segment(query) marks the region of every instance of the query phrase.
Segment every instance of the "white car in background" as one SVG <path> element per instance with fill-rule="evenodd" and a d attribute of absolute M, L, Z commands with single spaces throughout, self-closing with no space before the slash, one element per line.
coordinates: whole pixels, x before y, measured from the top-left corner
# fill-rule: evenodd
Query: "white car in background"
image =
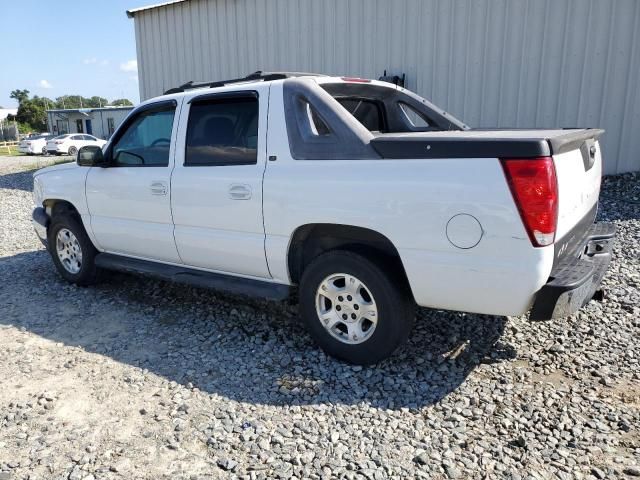
<path fill-rule="evenodd" d="M 46 148 L 47 152 L 53 154 L 61 154 L 76 155 L 79 149 L 89 145 L 102 147 L 108 142 L 87 134 L 63 134 L 47 141 Z"/>
<path fill-rule="evenodd" d="M 29 155 L 36 154 L 47 154 L 47 142 L 55 137 L 55 135 L 43 134 L 42 135 L 32 136 L 22 140 L 19 144 L 18 149 L 20 153 L 24 153 Z"/>

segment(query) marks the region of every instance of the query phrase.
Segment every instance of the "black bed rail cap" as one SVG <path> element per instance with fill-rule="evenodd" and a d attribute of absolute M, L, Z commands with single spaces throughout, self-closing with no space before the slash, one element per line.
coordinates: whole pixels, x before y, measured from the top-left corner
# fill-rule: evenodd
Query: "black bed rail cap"
<path fill-rule="evenodd" d="M 189 81 L 177 87 L 169 89 L 164 92 L 165 95 L 183 92 L 187 90 L 201 88 L 216 88 L 235 83 L 240 83 L 244 82 L 261 80 L 262 81 L 271 81 L 295 77 L 310 76 L 325 76 L 327 75 L 304 72 L 270 72 L 256 71 L 244 77 L 226 80 L 205 82 L 199 82 Z"/>

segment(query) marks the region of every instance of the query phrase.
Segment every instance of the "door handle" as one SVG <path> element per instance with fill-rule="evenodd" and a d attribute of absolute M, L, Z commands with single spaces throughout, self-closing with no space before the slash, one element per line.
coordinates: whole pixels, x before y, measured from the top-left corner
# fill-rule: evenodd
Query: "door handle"
<path fill-rule="evenodd" d="M 234 200 L 247 200 L 251 198 L 252 194 L 251 188 L 249 185 L 241 184 L 232 184 L 229 189 L 229 197 Z"/>
<path fill-rule="evenodd" d="M 166 195 L 168 190 L 168 187 L 166 182 L 160 181 L 155 181 L 150 184 L 151 193 L 154 195 Z"/>

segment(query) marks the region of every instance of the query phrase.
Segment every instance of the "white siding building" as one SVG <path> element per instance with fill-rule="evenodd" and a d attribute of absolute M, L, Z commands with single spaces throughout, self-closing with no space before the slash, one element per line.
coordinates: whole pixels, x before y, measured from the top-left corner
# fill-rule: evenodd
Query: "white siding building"
<path fill-rule="evenodd" d="M 130 106 L 123 106 L 121 107 L 84 108 L 82 109 L 55 109 L 47 111 L 47 124 L 49 132 L 54 134 L 77 133 L 86 133 L 102 139 L 108 139 L 115 130 L 134 107 Z"/>
<path fill-rule="evenodd" d="M 603 140 L 606 173 L 640 170 L 640 0 L 181 0 L 128 11 L 135 23 L 141 99 L 147 99 L 190 80 L 216 80 L 243 76 L 255 71 L 303 71 L 376 78 L 384 73 L 406 75 L 405 86 L 428 98 L 473 127 L 599 127 L 607 130 Z"/>

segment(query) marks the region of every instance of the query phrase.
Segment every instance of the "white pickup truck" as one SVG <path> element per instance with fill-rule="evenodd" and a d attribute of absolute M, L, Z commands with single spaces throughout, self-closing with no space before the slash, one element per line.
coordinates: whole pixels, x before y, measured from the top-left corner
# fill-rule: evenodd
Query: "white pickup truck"
<path fill-rule="evenodd" d="M 198 84 L 191 82 L 145 102 L 133 110 L 105 147 L 83 147 L 75 163 L 46 168 L 34 173 L 34 226 L 63 278 L 81 286 L 94 282 L 100 269 L 124 270 L 239 293 L 282 299 L 298 291 L 301 317 L 313 337 L 327 353 L 350 362 L 367 365 L 389 356 L 410 334 L 416 306 L 498 315 L 522 315 L 529 311 L 533 321 L 570 315 L 593 297 L 610 261 L 614 229 L 610 224 L 595 223 L 601 177 L 601 153 L 597 139 L 602 130 L 474 130 L 410 91 L 385 82 L 304 74 L 258 72 L 242 79 Z"/>

